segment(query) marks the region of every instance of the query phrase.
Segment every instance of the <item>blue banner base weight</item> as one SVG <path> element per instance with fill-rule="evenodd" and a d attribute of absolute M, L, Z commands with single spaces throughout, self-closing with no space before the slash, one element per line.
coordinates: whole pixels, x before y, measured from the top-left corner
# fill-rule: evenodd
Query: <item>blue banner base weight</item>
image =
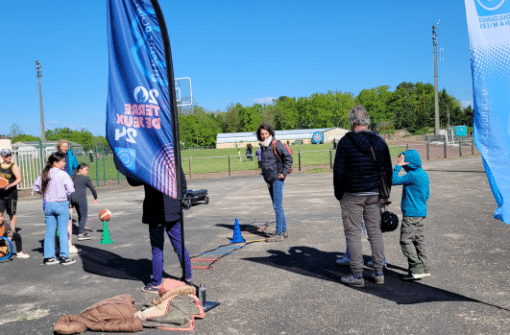
<path fill-rule="evenodd" d="M 219 305 L 220 305 L 220 303 L 211 301 L 207 301 L 205 304 L 205 306 L 202 306 L 202 307 L 204 311 L 205 312 L 206 312 Z"/>

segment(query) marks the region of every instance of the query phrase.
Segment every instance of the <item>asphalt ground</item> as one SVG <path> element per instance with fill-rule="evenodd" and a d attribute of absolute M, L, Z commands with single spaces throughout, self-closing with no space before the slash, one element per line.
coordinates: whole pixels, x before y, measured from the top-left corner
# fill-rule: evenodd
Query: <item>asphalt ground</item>
<path fill-rule="evenodd" d="M 260 175 L 188 181 L 190 189 L 208 189 L 210 204 L 198 204 L 185 212 L 186 245 L 191 255 L 203 258 L 220 258 L 209 270 L 193 269 L 194 284 L 206 283 L 208 299 L 221 304 L 206 313 L 205 319 L 196 321 L 194 333 L 199 334 L 510 334 L 509 249 L 510 227 L 492 218 L 496 206 L 479 157 L 471 158 L 427 162 L 423 165 L 431 180 L 431 197 L 428 203 L 429 216 L 426 220 L 428 248 L 432 277 L 414 282 L 401 281 L 408 267 L 400 248 L 398 231 L 384 234 L 387 262 L 384 286 L 369 281 L 370 267 L 365 269 L 366 285 L 362 288 L 347 287 L 339 282 L 340 277 L 349 273 L 349 268 L 335 265 L 336 256 L 346 251 L 339 203 L 333 198 L 332 173 L 307 174 L 295 172 L 286 179 L 284 194 L 284 205 L 290 237 L 283 242 L 275 243 L 258 242 L 231 244 L 235 219 L 239 220 L 242 230 L 250 231 L 275 218 L 266 185 Z M 77 315 L 85 308 L 101 300 L 121 294 L 132 294 L 138 308 L 155 295 L 140 292 L 151 272 L 151 257 L 147 226 L 141 224 L 143 188 L 122 186 L 99 189 L 99 205 L 92 206 L 90 194 L 89 215 L 93 238 L 87 241 L 73 241 L 81 250 L 74 265 L 43 266 L 42 243 L 45 230 L 40 198 L 26 198 L 18 204 L 18 224 L 25 248 L 31 258 L 0 261 L 0 334 L 52 334 L 55 321 L 62 315 Z M 165 277 L 180 277 L 182 271 L 167 239 L 165 253 Z M 115 243 L 100 245 L 102 223 L 96 215 L 103 208 L 111 209 L 113 216 L 109 224 L 110 236 Z M 391 209 L 401 217 L 400 206 L 401 187 L 393 187 Z M 363 243 L 365 261 L 370 260 L 370 248 L 366 239 Z M 163 334 L 167 331 L 144 329 L 143 334 Z M 256 234 L 246 234 L 246 241 L 260 239 Z"/>

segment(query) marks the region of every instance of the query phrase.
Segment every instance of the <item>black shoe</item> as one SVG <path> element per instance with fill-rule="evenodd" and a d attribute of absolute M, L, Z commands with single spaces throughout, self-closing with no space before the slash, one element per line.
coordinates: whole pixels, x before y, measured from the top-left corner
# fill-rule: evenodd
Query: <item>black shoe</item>
<path fill-rule="evenodd" d="M 65 265 L 69 265 L 75 263 L 76 261 L 75 259 L 68 257 L 64 257 L 62 258 L 61 259 L 60 264 Z"/>
<path fill-rule="evenodd" d="M 83 233 L 78 235 L 77 239 L 80 241 L 85 240 L 87 240 L 91 239 L 91 235 L 87 232 L 85 232 Z"/>
<path fill-rule="evenodd" d="M 56 257 L 53 257 L 49 258 L 45 258 L 43 262 L 45 266 L 46 265 L 51 265 L 58 264 L 59 262 L 59 261 Z"/>

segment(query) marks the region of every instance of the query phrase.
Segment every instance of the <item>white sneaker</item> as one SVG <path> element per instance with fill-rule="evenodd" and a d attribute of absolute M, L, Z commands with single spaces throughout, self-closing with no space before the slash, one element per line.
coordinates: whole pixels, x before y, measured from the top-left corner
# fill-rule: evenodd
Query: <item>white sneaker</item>
<path fill-rule="evenodd" d="M 73 245 L 69 247 L 69 254 L 74 253 L 79 253 L 81 250 L 77 248 Z"/>
<path fill-rule="evenodd" d="M 19 252 L 15 255 L 19 258 L 29 258 L 30 256 L 30 255 L 23 251 Z"/>
<path fill-rule="evenodd" d="M 346 257 L 347 256 L 342 256 L 342 257 L 336 260 L 336 264 L 339 265 L 343 266 L 350 265 L 350 258 Z"/>

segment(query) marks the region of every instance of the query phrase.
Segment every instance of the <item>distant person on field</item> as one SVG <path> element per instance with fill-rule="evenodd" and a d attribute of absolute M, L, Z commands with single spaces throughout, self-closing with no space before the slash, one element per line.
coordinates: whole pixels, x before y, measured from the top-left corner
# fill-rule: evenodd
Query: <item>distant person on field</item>
<path fill-rule="evenodd" d="M 293 161 L 292 155 L 290 154 L 282 143 L 274 138 L 275 134 L 274 130 L 269 124 L 262 124 L 257 130 L 257 137 L 260 142 L 262 173 L 264 180 L 267 184 L 275 212 L 276 216 L 276 232 L 266 239 L 266 242 L 279 242 L 288 237 L 286 225 L 286 219 L 282 204 L 283 198 L 284 181 L 289 172 L 292 167 Z M 275 141 L 275 148 L 273 148 L 273 141 Z"/>
<path fill-rule="evenodd" d="M 247 160 L 252 161 L 253 159 L 253 153 L 252 144 L 250 143 L 248 143 L 246 149 L 246 154 Z"/>
<path fill-rule="evenodd" d="M 88 175 L 89 166 L 84 163 L 80 163 L 77 168 L 75 173 L 73 175 L 72 179 L 74 183 L 75 192 L 71 196 L 71 206 L 76 208 L 78 213 L 79 228 L 78 237 L 78 241 L 91 239 L 90 234 L 85 230 L 88 214 L 87 191 L 86 193 L 88 187 L 94 196 L 93 204 L 96 205 L 98 201 L 97 193 Z"/>
<path fill-rule="evenodd" d="M 340 278 L 342 283 L 358 287 L 364 286 L 362 245 L 361 236 L 363 219 L 371 247 L 374 271 L 370 277 L 378 284 L 384 284 L 384 279 L 383 269 L 384 265 L 384 244 L 381 229 L 381 213 L 380 208 L 382 200 L 379 193 L 380 177 L 380 171 L 384 169 L 387 176 L 387 183 L 391 186 L 391 175 L 392 169 L 391 158 L 387 144 L 380 136 L 373 132 L 368 130 L 370 123 L 370 117 L 364 106 L 355 106 L 349 112 L 349 118 L 351 129 L 340 141 L 337 146 L 333 170 L 334 195 L 340 203 L 345 234 L 350 255 L 350 264 L 352 275 Z M 373 159 L 372 148 L 377 160 L 377 164 Z"/>
<path fill-rule="evenodd" d="M 46 232 L 44 240 L 44 265 L 51 265 L 59 263 L 67 265 L 77 262 L 69 256 L 68 234 L 69 204 L 68 198 L 74 191 L 74 187 L 73 182 L 69 175 L 64 171 L 65 167 L 65 155 L 61 152 L 55 152 L 49 157 L 46 165 L 40 177 L 38 177 L 33 186 L 33 191 L 43 195 L 43 206 L 45 215 L 46 227 Z M 55 257 L 55 237 L 57 229 L 59 234 L 60 250 L 60 260 Z"/>
<path fill-rule="evenodd" d="M 157 293 L 162 283 L 162 276 L 164 265 L 164 249 L 165 233 L 169 238 L 174 250 L 178 257 L 182 266 L 186 268 L 185 279 L 191 281 L 192 278 L 190 256 L 186 248 L 184 248 L 184 259 L 182 259 L 183 244 L 181 237 L 181 225 L 182 205 L 180 200 L 176 200 L 148 185 L 144 184 L 145 197 L 143 203 L 142 223 L 149 225 L 149 234 L 152 253 L 152 265 L 153 269 L 152 273 L 151 280 L 146 286 L 142 288 L 142 292 Z M 181 193 L 183 197 L 187 189 L 184 173 L 181 169 L 181 178 L 182 184 Z M 138 186 L 143 185 L 129 178 L 127 180 L 131 186 Z"/>
<path fill-rule="evenodd" d="M 415 280 L 430 276 L 430 270 L 426 256 L 424 230 L 425 230 L 424 221 L 427 216 L 427 201 L 429 198 L 429 181 L 428 174 L 423 170 L 420 155 L 416 150 L 407 150 L 399 155 L 398 159 L 393 171 L 392 181 L 393 185 L 403 185 L 401 207 L 403 215 L 400 242 L 403 253 L 408 258 L 409 273 L 405 280 Z M 403 169 L 407 173 L 399 177 L 399 173 Z"/>
<path fill-rule="evenodd" d="M 18 165 L 12 161 L 12 152 L 8 149 L 1 149 L 0 154 L 2 161 L 0 165 L 0 177 L 2 177 L 8 181 L 7 185 L 0 187 L 0 201 L 5 209 L 10 218 L 10 230 L 14 232 L 16 231 L 17 215 L 16 217 L 18 195 L 17 186 L 22 180 L 20 169 Z"/>
<path fill-rule="evenodd" d="M 4 224 L 4 214 L 5 208 L 3 202 L 0 202 L 0 231 L 4 232 L 0 236 L 8 238 L 10 241 L 14 241 L 16 248 L 16 256 L 19 258 L 30 258 L 29 254 L 23 251 L 22 246 L 22 242 L 21 235 L 17 232 L 12 230 L 10 226 Z M 0 240 L 0 246 L 4 246 L 5 241 Z"/>
<path fill-rule="evenodd" d="M 76 157 L 70 148 L 70 142 L 66 139 L 60 139 L 57 144 L 56 147 L 57 150 L 65 155 L 65 159 L 66 167 L 64 171 L 68 173 L 70 177 L 72 177 L 76 168 L 77 168 L 79 164 Z M 68 241 L 69 247 L 69 253 L 77 253 L 78 249 L 72 244 L 72 221 L 73 209 L 71 205 L 70 197 L 69 200 L 69 220 L 68 231 L 69 243 Z"/>

